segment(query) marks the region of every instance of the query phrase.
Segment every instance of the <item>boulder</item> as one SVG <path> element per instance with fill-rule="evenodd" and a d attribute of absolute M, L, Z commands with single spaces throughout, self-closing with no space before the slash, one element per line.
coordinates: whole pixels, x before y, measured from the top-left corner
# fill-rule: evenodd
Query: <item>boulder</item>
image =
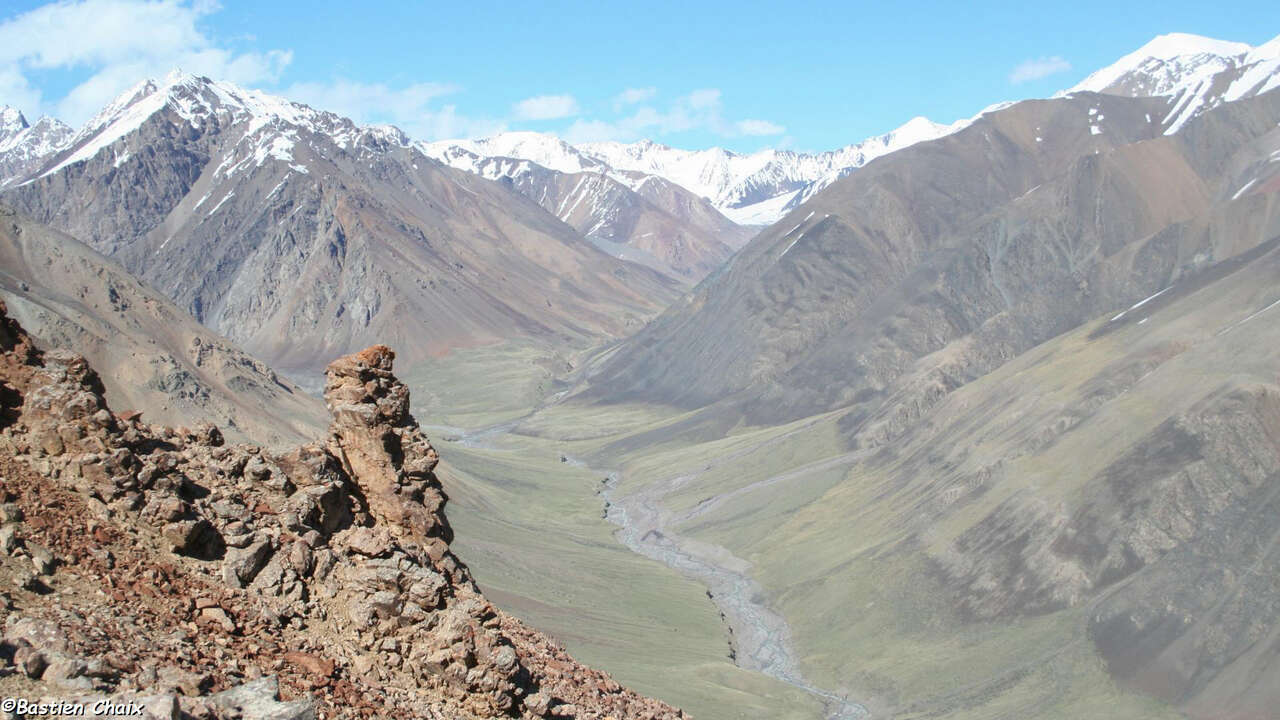
<path fill-rule="evenodd" d="M 273 675 L 261 678 L 213 695 L 208 698 L 207 702 L 221 716 L 239 717 L 245 720 L 315 720 L 316 716 L 315 700 L 309 698 L 285 702 L 279 700 L 279 679 Z"/>

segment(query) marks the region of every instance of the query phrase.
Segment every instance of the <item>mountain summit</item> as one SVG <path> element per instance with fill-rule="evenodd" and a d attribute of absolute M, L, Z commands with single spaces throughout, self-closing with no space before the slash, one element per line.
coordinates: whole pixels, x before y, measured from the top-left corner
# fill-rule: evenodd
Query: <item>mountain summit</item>
<path fill-rule="evenodd" d="M 44 160 L 64 147 L 72 138 L 74 131 L 62 122 L 50 117 L 41 117 L 34 126 L 30 125 L 21 112 L 12 107 L 0 106 L 0 189 L 40 167 Z"/>
<path fill-rule="evenodd" d="M 1174 133 L 1195 115 L 1217 105 L 1264 93 L 1280 86 L 1280 36 L 1257 47 L 1184 33 L 1173 33 L 1160 36 L 1109 66 L 1093 73 L 1080 83 L 1059 95 L 1075 92 L 1093 92 L 1134 97 L 1168 97 L 1172 106 L 1162 121 L 1167 133 Z"/>

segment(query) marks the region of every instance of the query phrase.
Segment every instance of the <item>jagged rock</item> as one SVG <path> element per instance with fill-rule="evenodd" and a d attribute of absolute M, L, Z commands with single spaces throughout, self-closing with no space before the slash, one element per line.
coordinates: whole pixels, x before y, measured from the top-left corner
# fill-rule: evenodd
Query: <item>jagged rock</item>
<path fill-rule="evenodd" d="M 438 461 L 438 456 L 408 412 L 409 391 L 390 373 L 395 355 L 389 348 L 379 345 L 334 361 L 326 371 L 325 399 L 332 415 L 330 449 L 341 461 L 349 476 L 358 483 L 373 515 L 392 529 L 420 542 L 429 537 L 441 537 L 447 542 L 453 537 L 441 510 L 445 499 L 438 482 L 430 473 Z M 438 499 L 431 509 L 403 497 L 403 488 L 411 483 L 425 481 Z"/>
<path fill-rule="evenodd" d="M 92 689 L 92 681 L 86 676 L 87 666 L 85 662 L 73 656 L 62 653 L 50 653 L 47 657 L 48 663 L 41 677 L 47 683 L 64 690 L 83 690 Z"/>
<path fill-rule="evenodd" d="M 45 653 L 28 645 L 18 647 L 14 654 L 14 663 L 28 678 L 40 678 L 49 664 Z"/>
<path fill-rule="evenodd" d="M 219 627 L 225 632 L 234 632 L 236 629 L 236 624 L 225 610 L 217 606 L 201 608 L 199 617 L 201 622 Z"/>
<path fill-rule="evenodd" d="M 162 536 L 169 542 L 173 552 L 199 557 L 215 557 L 220 551 L 220 538 L 212 525 L 205 519 L 189 519 L 169 523 L 162 529 Z"/>
<path fill-rule="evenodd" d="M 36 573 L 40 575 L 52 575 L 56 563 L 56 559 L 49 550 L 41 545 L 33 543 L 27 543 L 26 548 L 31 557 L 32 564 Z"/>
<path fill-rule="evenodd" d="M 289 559 L 290 567 L 301 577 L 307 577 L 310 573 L 314 566 L 314 559 L 311 547 L 306 541 L 301 539 L 296 541 L 290 546 L 289 553 Z"/>
<path fill-rule="evenodd" d="M 52 621 L 37 618 L 10 615 L 6 622 L 4 642 L 10 645 L 24 645 L 48 652 L 66 652 L 69 646 L 66 634 Z"/>
<path fill-rule="evenodd" d="M 334 660 L 313 654 L 300 652 L 289 652 L 282 657 L 285 661 L 301 667 L 311 674 L 321 678 L 329 678 L 335 670 Z"/>
<path fill-rule="evenodd" d="M 300 523 L 328 534 L 352 523 L 352 518 L 350 497 L 338 482 L 328 482 L 323 484 L 304 487 L 296 492 L 288 499 L 287 508 L 297 516 Z"/>
<path fill-rule="evenodd" d="M 251 582 L 266 563 L 272 552 L 272 545 L 269 539 L 259 539 L 245 548 L 228 552 L 223 566 L 223 579 L 226 584 L 233 587 L 242 587 Z"/>
<path fill-rule="evenodd" d="M 155 686 L 166 692 L 177 691 L 188 697 L 199 696 L 209 683 L 208 677 L 202 674 L 185 670 L 174 666 L 163 666 L 156 671 Z"/>
<path fill-rule="evenodd" d="M 349 549 L 368 557 L 382 557 L 391 551 L 391 537 L 385 528 L 371 528 L 364 527 L 351 530 L 343 540 Z"/>

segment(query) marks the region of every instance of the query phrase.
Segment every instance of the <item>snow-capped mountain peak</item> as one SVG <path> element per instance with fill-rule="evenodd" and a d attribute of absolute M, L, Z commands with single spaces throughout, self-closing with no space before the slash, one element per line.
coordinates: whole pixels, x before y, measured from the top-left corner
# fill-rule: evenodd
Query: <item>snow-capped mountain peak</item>
<path fill-rule="evenodd" d="M 1110 65 L 1093 73 L 1067 92 L 1083 91 L 1144 96 L 1156 96 L 1172 94 L 1237 65 L 1252 48 L 1244 43 L 1229 42 L 1183 33 L 1173 33 L 1159 36 Z"/>
<path fill-rule="evenodd" d="M 489 160 L 503 158 L 522 160 L 564 173 L 594 172 L 604 174 L 636 190 L 656 176 L 709 200 L 716 209 L 735 222 L 746 225 L 768 225 L 820 189 L 874 158 L 918 142 L 938 138 L 966 126 L 967 120 L 945 126 L 917 116 L 891 132 L 834 151 L 813 153 L 768 149 L 746 155 L 715 147 L 699 150 L 678 149 L 646 139 L 628 143 L 609 141 L 570 145 L 553 135 L 533 132 L 508 132 L 478 140 L 449 140 L 418 144 L 425 154 L 451 166 L 487 176 L 496 167 Z M 513 172 L 521 166 L 503 165 Z"/>
<path fill-rule="evenodd" d="M 138 128 L 159 112 L 168 111 L 173 121 L 201 128 L 212 121 L 224 127 L 240 125 L 246 138 L 252 138 L 260 147 L 256 155 L 290 159 L 289 152 L 301 132 L 323 134 L 344 149 L 367 138 L 381 144 L 408 145 L 410 140 L 398 129 L 387 126 L 362 127 L 345 118 L 257 90 L 245 89 L 228 82 L 215 80 L 175 70 L 159 80 L 144 80 L 120 95 L 87 123 L 66 145 L 67 151 L 54 166 L 46 169 L 42 174 L 49 175 L 65 167 L 87 160 Z"/>
<path fill-rule="evenodd" d="M 609 169 L 554 135 L 528 131 L 511 131 L 476 140 L 450 140 L 420 143 L 418 147 L 427 155 L 448 164 L 472 170 L 467 164 L 466 154 L 482 158 L 510 158 L 530 161 L 547 168 L 566 173 L 589 172 L 603 172 Z M 466 151 L 460 154 L 458 150 Z"/>
<path fill-rule="evenodd" d="M 29 125 L 24 115 L 18 109 L 0 106 L 0 187 L 6 186 L 37 167 L 48 157 L 59 151 L 73 135 L 72 129 L 54 118 L 42 117 L 33 125 Z"/>
<path fill-rule="evenodd" d="M 1173 32 L 1157 36 L 1137 50 L 1130 54 L 1125 58 L 1154 58 L 1168 60 L 1180 57 L 1205 54 L 1225 57 L 1247 53 L 1251 48 L 1244 43 L 1220 40 L 1194 34 Z"/>
<path fill-rule="evenodd" d="M 1243 43 L 1223 41 L 1184 33 L 1173 33 L 1159 36 L 1111 65 L 1093 73 L 1080 83 L 1059 95 L 1082 91 L 1141 97 L 1170 97 L 1171 108 L 1163 120 L 1167 135 L 1176 132 L 1190 119 L 1209 107 L 1268 91 L 1280 85 L 1280 36 L 1255 48 Z"/>
<path fill-rule="evenodd" d="M 21 112 L 15 108 L 7 106 L 0 106 L 0 144 L 2 144 L 28 127 L 27 121 Z"/>

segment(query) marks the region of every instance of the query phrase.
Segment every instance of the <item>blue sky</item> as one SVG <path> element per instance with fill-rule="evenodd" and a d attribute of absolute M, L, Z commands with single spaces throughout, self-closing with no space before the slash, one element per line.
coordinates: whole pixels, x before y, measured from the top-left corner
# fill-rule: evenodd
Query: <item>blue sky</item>
<path fill-rule="evenodd" d="M 273 92 L 370 122 L 392 122 L 419 139 L 482 135 L 505 128 L 552 131 L 571 141 L 648 138 L 681 147 L 830 149 L 890 130 L 916 115 L 948 123 L 998 101 L 1051 95 L 1162 33 L 1177 31 L 1258 44 L 1280 33 L 1280 13 L 1270 1 L 1241 0 L 1222 13 L 1201 2 L 910 3 L 800 2 L 359 2 L 328 0 L 261 2 L 194 0 L 89 0 L 49 3 L 21 0 L 0 5 L 0 103 L 17 106 L 32 117 L 46 112 L 78 125 L 118 92 L 147 76 L 160 76 L 173 66 Z"/>

